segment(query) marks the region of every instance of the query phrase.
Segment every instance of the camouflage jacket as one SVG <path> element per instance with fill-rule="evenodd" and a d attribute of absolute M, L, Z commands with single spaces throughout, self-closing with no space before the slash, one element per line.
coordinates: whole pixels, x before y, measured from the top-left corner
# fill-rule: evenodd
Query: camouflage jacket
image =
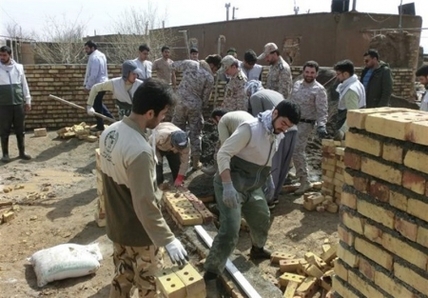
<path fill-rule="evenodd" d="M 180 103 L 195 109 L 204 107 L 208 104 L 209 98 L 214 85 L 214 77 L 208 64 L 205 61 L 184 60 L 180 61 L 172 62 L 172 69 L 178 71 L 183 72 L 181 81 L 178 87 L 177 92 L 181 99 Z"/>
<path fill-rule="evenodd" d="M 246 75 L 245 75 L 240 68 L 236 75 L 230 77 L 225 89 L 225 94 L 222 106 L 226 109 L 230 111 L 234 111 L 238 110 L 247 111 L 248 109 L 248 102 L 247 97 L 245 91 L 245 85 L 247 81 Z"/>
<path fill-rule="evenodd" d="M 301 111 L 301 119 L 310 120 L 315 120 L 318 126 L 325 126 L 327 122 L 328 112 L 328 101 L 326 91 L 324 87 L 318 82 L 316 80 L 309 84 L 302 79 L 295 82 L 293 87 L 293 91 L 291 95 L 291 99 L 297 103 L 300 107 Z"/>
<path fill-rule="evenodd" d="M 270 66 L 269 71 L 267 77 L 266 88 L 276 91 L 282 94 L 285 99 L 288 99 L 291 92 L 293 83 L 292 80 L 292 76 L 290 67 L 286 61 L 279 55 L 279 59 L 276 64 Z"/>

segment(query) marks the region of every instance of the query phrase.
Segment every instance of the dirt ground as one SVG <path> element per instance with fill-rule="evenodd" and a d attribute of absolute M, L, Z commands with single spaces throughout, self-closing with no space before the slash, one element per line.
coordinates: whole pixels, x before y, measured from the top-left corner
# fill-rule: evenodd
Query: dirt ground
<path fill-rule="evenodd" d="M 89 297 L 94 298 L 108 297 L 109 287 L 113 274 L 112 252 L 111 243 L 106 237 L 104 228 L 98 228 L 94 220 L 94 214 L 96 207 L 96 192 L 95 159 L 94 151 L 98 143 L 90 143 L 73 138 L 68 140 L 57 139 L 55 132 L 49 132 L 47 137 L 35 138 L 31 134 L 27 134 L 27 152 L 33 155 L 33 160 L 26 162 L 16 159 L 7 164 L 0 164 L 0 189 L 21 185 L 25 186 L 7 193 L 0 192 L 0 203 L 11 199 L 16 202 L 16 218 L 10 222 L 0 226 L 0 297 Z M 272 212 L 272 224 L 269 235 L 267 246 L 273 250 L 285 252 L 303 256 L 306 251 L 321 252 L 321 246 L 327 240 L 333 243 L 337 242 L 337 232 L 338 214 L 310 212 L 303 211 L 301 198 L 290 195 L 283 195 L 279 204 Z M 88 244 L 93 242 L 98 242 L 104 257 L 99 270 L 93 275 L 85 277 L 53 282 L 42 288 L 38 288 L 34 271 L 27 259 L 38 250 L 64 243 Z M 198 181 L 207 189 L 211 189 L 211 180 L 197 171 L 189 177 L 187 182 Z M 238 247 L 242 252 L 249 253 L 250 245 L 249 233 L 242 231 Z M 278 268 L 271 266 L 267 260 L 258 264 L 264 272 L 278 276 Z M 11 137 L 10 149 L 12 158 L 17 155 L 15 138 Z M 320 163 L 316 153 L 311 159 L 311 163 Z M 319 178 L 319 171 L 313 171 L 315 180 Z M 319 151 L 317 145 L 312 145 L 310 150 Z M 192 259 L 197 262 L 197 256 Z"/>

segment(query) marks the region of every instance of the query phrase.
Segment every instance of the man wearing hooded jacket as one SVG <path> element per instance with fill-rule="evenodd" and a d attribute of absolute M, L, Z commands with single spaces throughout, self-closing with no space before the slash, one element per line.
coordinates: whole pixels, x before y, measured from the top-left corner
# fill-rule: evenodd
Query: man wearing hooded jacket
<path fill-rule="evenodd" d="M 19 158 L 26 160 L 31 159 L 31 156 L 25 153 L 24 132 L 25 134 L 24 126 L 25 112 L 30 111 L 31 109 L 31 98 L 27 82 L 22 64 L 16 63 L 11 57 L 11 49 L 7 46 L 1 46 L 0 51 L 0 132 L 2 152 L 3 154 L 1 161 L 4 162 L 9 162 L 10 160 L 8 148 L 9 138 L 12 126 L 13 126 L 17 141 L 19 153 Z"/>
<path fill-rule="evenodd" d="M 224 143 L 217 154 L 217 161 L 219 170 L 214 179 L 214 187 L 217 204 L 220 214 L 220 229 L 214 240 L 208 256 L 204 265 L 205 271 L 204 278 L 206 285 L 208 298 L 217 297 L 216 278 L 223 272 L 227 259 L 235 248 L 238 241 L 241 215 L 245 218 L 250 228 L 252 244 L 250 255 L 252 259 L 269 259 L 271 254 L 265 247 L 270 223 L 270 213 L 262 189 L 270 173 L 272 158 L 285 131 L 290 127 L 298 123 L 300 118 L 300 109 L 296 103 L 289 101 L 282 101 L 272 110 L 268 110 L 262 113 L 256 118 L 243 122 Z"/>
<path fill-rule="evenodd" d="M 94 85 L 91 89 L 87 103 L 87 113 L 93 117 L 95 111 L 93 107 L 94 100 L 99 92 L 104 92 L 108 91 L 112 92 L 115 99 L 115 103 L 118 110 L 119 120 L 122 120 L 124 116 L 129 116 L 132 108 L 132 98 L 136 90 L 142 83 L 142 81 L 137 79 L 138 75 L 142 73 L 135 62 L 136 61 L 128 60 L 122 64 L 122 77 L 113 79 Z"/>

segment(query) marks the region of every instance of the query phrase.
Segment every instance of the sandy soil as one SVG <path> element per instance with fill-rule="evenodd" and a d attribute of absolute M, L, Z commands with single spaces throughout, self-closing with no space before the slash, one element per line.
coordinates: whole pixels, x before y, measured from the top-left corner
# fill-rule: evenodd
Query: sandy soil
<path fill-rule="evenodd" d="M 56 138 L 56 133 L 50 132 L 47 137 L 33 138 L 31 133 L 27 135 L 27 151 L 35 158 L 27 163 L 15 158 L 10 164 L 0 164 L 0 189 L 21 185 L 25 187 L 6 193 L 0 192 L 0 203 L 9 200 L 16 201 L 16 218 L 10 222 L 0 226 L 0 297 L 99 297 L 107 297 L 113 272 L 111 243 L 106 237 L 104 229 L 98 227 L 94 221 L 96 198 L 95 158 L 94 153 L 97 143 L 90 143 L 76 139 L 62 140 Z M 301 198 L 288 195 L 283 195 L 280 203 L 272 212 L 272 224 L 267 245 L 274 250 L 282 251 L 302 256 L 309 250 L 319 254 L 326 238 L 333 242 L 337 241 L 336 229 L 338 221 L 338 214 L 310 212 L 303 211 Z M 53 282 L 42 288 L 38 288 L 34 271 L 27 259 L 36 251 L 63 243 L 87 244 L 98 241 L 104 258 L 101 267 L 94 275 L 85 277 Z M 208 194 L 212 188 L 211 180 L 198 171 L 189 177 L 187 182 L 198 182 Z M 248 253 L 250 248 L 250 241 L 248 233 L 243 231 L 238 246 L 239 250 Z M 271 266 L 267 260 L 259 264 L 264 272 L 277 276 L 278 268 Z M 12 136 L 10 147 L 11 157 L 17 156 L 16 143 Z M 312 163 L 319 164 L 319 158 L 315 155 Z M 314 179 L 318 179 L 319 171 L 315 171 Z M 313 151 L 319 149 L 314 145 Z M 193 261 L 199 261 L 194 256 Z"/>

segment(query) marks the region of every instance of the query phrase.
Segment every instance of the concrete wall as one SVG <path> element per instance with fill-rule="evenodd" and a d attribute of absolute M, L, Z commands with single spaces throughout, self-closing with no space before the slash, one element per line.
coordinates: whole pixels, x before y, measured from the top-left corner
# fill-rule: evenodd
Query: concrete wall
<path fill-rule="evenodd" d="M 94 123 L 94 118 L 87 116 L 86 111 L 73 108 L 55 100 L 48 98 L 48 94 L 52 94 L 79 105 L 85 107 L 88 94 L 83 91 L 83 81 L 86 65 L 26 65 L 25 70 L 32 98 L 32 111 L 28 113 L 26 123 L 26 128 L 31 129 L 41 127 L 46 127 L 52 129 L 78 124 L 81 122 Z M 409 93 L 413 90 L 413 81 L 410 79 L 414 71 L 407 69 L 394 69 L 394 94 L 405 97 L 409 97 Z M 104 102 L 113 114 L 117 115 L 111 94 L 107 93 L 104 98 Z M 121 75 L 120 65 L 109 65 L 109 74 L 110 78 L 117 77 Z M 218 98 L 216 105 L 222 103 L 224 92 L 224 82 L 221 82 L 217 87 Z M 214 96 L 215 92 L 213 92 L 208 109 L 204 112 L 205 116 L 209 115 L 214 103 Z M 293 77 L 296 78 L 301 72 L 301 67 L 293 67 L 292 68 Z M 264 67 L 262 79 L 265 83 L 268 67 Z M 179 81 L 182 75 L 178 73 L 177 80 Z M 357 69 L 357 73 L 361 73 L 361 69 Z"/>
<path fill-rule="evenodd" d="M 175 27 L 170 28 L 177 31 L 182 30 L 188 30 L 188 37 L 197 39 L 201 57 L 205 57 L 209 54 L 217 53 L 217 43 L 219 35 L 225 35 L 226 41 L 221 50 L 223 56 L 229 47 L 237 48 L 239 58 L 243 59 L 244 52 L 250 48 L 260 55 L 266 42 L 275 42 L 281 49 L 287 40 L 299 43 L 300 50 L 293 63 L 295 65 L 301 65 L 308 60 L 316 60 L 320 65 L 331 66 L 338 61 L 345 58 L 350 59 L 357 65 L 363 65 L 362 54 L 366 51 L 374 34 L 365 30 L 369 29 L 398 28 L 399 15 L 393 15 L 354 13 L 341 14 L 323 13 L 294 15 L 254 19 L 232 20 L 234 21 Z M 422 24 L 422 18 L 418 16 L 411 16 L 403 15 L 403 28 L 420 28 Z M 181 53 L 177 53 L 176 59 L 186 58 Z M 184 45 L 180 42 L 179 46 Z"/>

